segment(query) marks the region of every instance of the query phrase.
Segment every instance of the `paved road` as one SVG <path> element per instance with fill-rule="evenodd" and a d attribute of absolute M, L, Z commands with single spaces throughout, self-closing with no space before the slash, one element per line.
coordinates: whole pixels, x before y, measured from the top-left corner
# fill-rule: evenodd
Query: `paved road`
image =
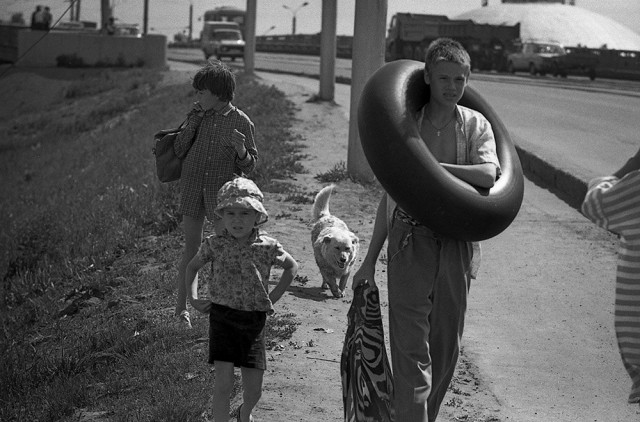
<path fill-rule="evenodd" d="M 514 223 L 502 234 L 483 243 L 484 257 L 478 280 L 472 285 L 465 335 L 463 341 L 466 355 L 471 357 L 482 382 L 498 403 L 501 420 L 512 422 L 627 422 L 640 421 L 640 407 L 626 404 L 626 399 L 630 383 L 620 361 L 613 331 L 613 299 L 616 239 L 606 232 L 595 227 L 577 212 L 548 191 L 526 181 L 523 206 Z M 310 93 L 317 92 L 318 82 L 312 79 L 264 72 L 257 73 L 265 82 L 276 84 L 283 80 L 307 87 Z M 336 103 L 343 109 L 346 123 L 349 116 L 350 93 L 348 85 L 338 84 L 336 88 Z M 572 157 L 558 156 L 555 160 L 562 162 Z"/>

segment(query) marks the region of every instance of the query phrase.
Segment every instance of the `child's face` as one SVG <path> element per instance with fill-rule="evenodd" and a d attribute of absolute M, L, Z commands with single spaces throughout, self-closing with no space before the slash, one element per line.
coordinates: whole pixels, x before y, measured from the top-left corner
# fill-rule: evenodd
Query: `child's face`
<path fill-rule="evenodd" d="M 252 209 L 237 207 L 230 207 L 222 209 L 222 217 L 223 225 L 229 233 L 237 239 L 243 240 L 248 238 L 255 226 L 258 219 L 258 212 Z"/>
<path fill-rule="evenodd" d="M 451 106 L 457 104 L 463 95 L 468 81 L 469 69 L 468 67 L 457 63 L 445 61 L 441 61 L 432 66 L 430 72 L 425 75 L 425 81 L 430 87 L 430 102 L 434 102 L 442 106 Z"/>
<path fill-rule="evenodd" d="M 215 109 L 219 109 L 227 103 L 220 100 L 219 97 L 213 94 L 207 88 L 202 90 L 197 90 L 196 93 L 197 100 L 200 104 L 204 110 Z"/>

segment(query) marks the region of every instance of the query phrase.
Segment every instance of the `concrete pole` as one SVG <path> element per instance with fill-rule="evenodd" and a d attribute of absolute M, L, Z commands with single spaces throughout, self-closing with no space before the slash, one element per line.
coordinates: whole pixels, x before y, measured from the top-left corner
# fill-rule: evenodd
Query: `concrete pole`
<path fill-rule="evenodd" d="M 255 51 L 256 41 L 255 37 L 256 29 L 257 5 L 257 0 L 247 0 L 246 5 L 245 28 L 244 70 L 246 74 L 253 75 L 255 70 Z"/>
<path fill-rule="evenodd" d="M 108 21 L 108 18 L 112 16 L 112 11 L 111 9 L 109 0 L 101 0 L 101 28 L 104 32 L 105 26 Z"/>
<path fill-rule="evenodd" d="M 322 6 L 320 56 L 320 73 L 319 96 L 320 100 L 329 101 L 334 100 L 335 90 L 336 41 L 337 0 L 322 0 Z"/>
<path fill-rule="evenodd" d="M 193 34 L 193 3 L 190 3 L 189 10 L 189 17 L 188 36 L 188 41 L 190 41 L 190 42 L 194 39 L 192 38 Z"/>
<path fill-rule="evenodd" d="M 359 100 L 365 84 L 371 75 L 385 63 L 385 39 L 387 11 L 387 0 L 356 0 L 353 44 L 352 51 L 352 71 L 348 150 L 347 171 L 353 179 L 363 182 L 372 182 L 375 177 L 365 157 L 360 141 L 357 122 Z"/>
<path fill-rule="evenodd" d="M 147 35 L 148 31 L 148 26 L 149 6 L 149 0 L 144 0 L 143 13 L 143 35 Z"/>

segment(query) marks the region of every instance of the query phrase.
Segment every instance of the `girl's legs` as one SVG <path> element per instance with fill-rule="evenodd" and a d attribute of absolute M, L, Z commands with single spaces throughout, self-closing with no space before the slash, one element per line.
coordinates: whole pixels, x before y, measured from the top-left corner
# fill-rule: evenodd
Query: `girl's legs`
<path fill-rule="evenodd" d="M 234 366 L 232 362 L 220 361 L 214 361 L 215 378 L 213 392 L 213 414 L 215 422 L 228 422 L 230 410 L 230 396 L 233 389 L 234 381 Z"/>
<path fill-rule="evenodd" d="M 176 282 L 177 286 L 177 300 L 175 314 L 179 316 L 186 310 L 187 304 L 187 299 L 185 280 L 185 274 L 187 265 L 196 254 L 202 241 L 202 237 L 204 221 L 204 216 L 196 218 L 184 215 L 183 218 L 183 223 L 185 238 L 185 248 L 178 269 L 178 274 Z M 192 293 L 196 299 L 198 296 L 198 278 L 197 274 L 192 287 Z M 190 321 L 186 313 L 186 322 L 190 327 Z"/>
<path fill-rule="evenodd" d="M 261 397 L 262 393 L 263 378 L 264 370 L 251 368 L 246 368 L 242 367 L 241 369 L 243 388 L 243 403 L 240 410 L 240 422 L 250 422 L 251 412 Z"/>

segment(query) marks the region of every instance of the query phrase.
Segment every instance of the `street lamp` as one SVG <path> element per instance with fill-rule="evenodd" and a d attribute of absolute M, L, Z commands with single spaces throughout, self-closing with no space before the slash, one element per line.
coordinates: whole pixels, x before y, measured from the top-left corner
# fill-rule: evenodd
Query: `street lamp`
<path fill-rule="evenodd" d="M 309 4 L 310 3 L 306 1 L 297 7 L 293 9 L 287 6 L 288 5 L 283 5 L 283 9 L 284 8 L 288 10 L 292 13 L 292 34 L 295 35 L 296 31 L 296 15 L 299 9 Z"/>
<path fill-rule="evenodd" d="M 273 25 L 272 26 L 262 33 L 261 35 L 264 36 L 268 33 L 276 28 L 276 27 L 277 26 Z"/>

